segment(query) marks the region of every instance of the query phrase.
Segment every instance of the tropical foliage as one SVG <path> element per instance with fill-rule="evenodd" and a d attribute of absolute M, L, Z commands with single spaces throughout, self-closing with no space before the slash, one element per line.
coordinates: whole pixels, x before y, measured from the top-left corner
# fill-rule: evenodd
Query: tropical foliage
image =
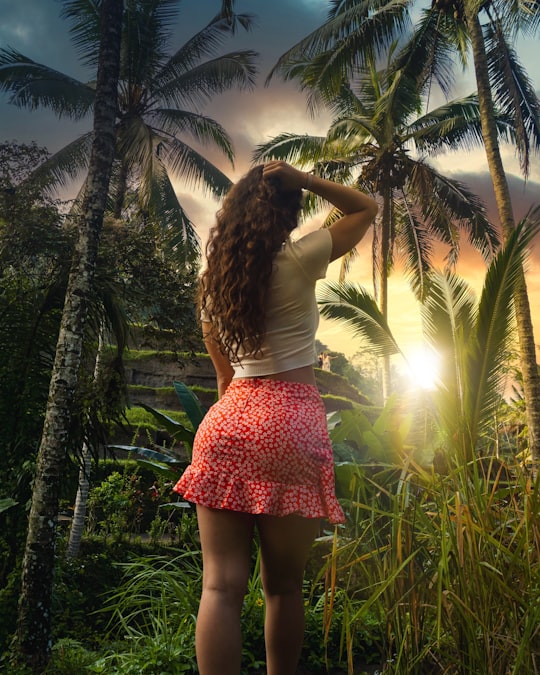
<path fill-rule="evenodd" d="M 496 456 L 497 412 L 502 400 L 501 381 L 505 374 L 504 352 L 508 345 L 514 323 L 512 296 L 527 246 L 540 227 L 538 209 L 519 225 L 510 241 L 491 263 L 478 304 L 464 282 L 451 273 L 436 275 L 422 310 L 427 341 L 444 356 L 445 369 L 428 408 L 424 410 L 424 437 L 411 431 L 421 423 L 415 405 L 391 401 L 373 426 L 363 417 L 345 410 L 338 425 L 334 420 L 331 435 L 342 458 L 349 448 L 349 459 L 336 465 L 337 484 L 349 507 L 349 532 L 335 538 L 328 577 L 330 615 L 335 597 L 348 607 L 348 623 L 342 638 L 350 646 L 355 630 L 371 611 L 386 623 L 385 672 L 397 673 L 454 672 L 526 672 L 534 667 L 538 653 L 538 572 L 540 568 L 540 533 L 537 526 L 539 503 L 535 496 L 539 479 L 513 457 L 506 460 Z M 381 312 L 354 289 L 327 288 L 322 295 L 324 314 L 347 323 L 368 342 L 381 346 L 381 341 L 373 338 L 373 324 L 380 330 Z M 352 646 L 347 648 L 350 673 L 354 662 Z M 395 349 L 390 334 L 383 345 Z"/>
<path fill-rule="evenodd" d="M 398 71 L 414 67 L 414 78 L 420 90 L 427 84 L 436 83 L 447 96 L 453 84 L 454 55 L 466 66 L 471 51 L 477 85 L 481 127 L 488 165 L 493 184 L 504 241 L 508 240 L 515 226 L 512 204 L 501 156 L 496 118 L 497 111 L 507 118 L 515 131 L 512 135 L 519 154 L 523 171 L 527 176 L 531 150 L 540 148 L 540 103 L 532 84 L 520 63 L 512 43 L 521 31 L 534 34 L 540 26 L 540 5 L 526 1 L 486 0 L 433 0 L 429 4 L 415 0 L 392 2 L 384 0 L 356 0 L 344 3 L 336 0 L 331 3 L 328 21 L 294 46 L 281 57 L 273 70 L 286 78 L 299 80 L 303 87 L 328 100 L 339 92 L 343 81 L 353 82 L 359 70 L 368 70 L 374 58 L 385 58 L 396 42 L 403 46 L 391 66 Z M 540 456 L 540 378 L 537 367 L 534 337 L 524 272 L 515 288 L 522 373 L 527 406 L 529 437 L 534 457 Z M 421 21 L 413 22 L 412 9 L 420 9 Z"/>
<path fill-rule="evenodd" d="M 502 399 L 515 323 L 533 344 L 528 366 L 536 372 L 533 337 L 524 308 L 523 264 L 528 246 L 540 227 L 538 208 L 515 228 L 498 148 L 500 140 L 515 142 L 525 176 L 540 139 L 538 98 L 512 47 L 517 30 L 539 28 L 540 4 L 526 0 L 349 0 L 331 0 L 328 21 L 280 59 L 274 72 L 300 84 L 312 110 L 329 105 L 335 117 L 324 137 L 283 134 L 258 148 L 257 158 L 282 157 L 378 195 L 383 206 L 374 241 L 374 275 L 378 299 L 354 283 L 326 284 L 319 297 L 322 314 L 352 332 L 359 345 L 388 360 L 401 353 L 387 320 L 386 281 L 398 254 L 402 256 L 422 313 L 425 340 L 440 353 L 444 369 L 436 391 L 403 399 L 394 393 L 381 409 L 356 401 L 327 419 L 335 450 L 337 491 L 348 517 L 345 526 L 323 531 L 313 550 L 305 585 L 306 639 L 301 665 L 309 672 L 361 671 L 373 662 L 384 673 L 537 673 L 540 655 L 540 480 L 526 452 L 536 453 L 534 419 L 529 417 L 531 441 L 523 454 L 522 440 L 498 442 L 511 424 L 516 435 L 523 425 L 523 408 Z M 0 145 L 0 417 L 2 424 L 0 475 L 0 642 L 5 649 L 0 668 L 7 673 L 133 673 L 195 673 L 193 635 L 201 578 L 200 550 L 192 507 L 170 497 L 173 482 L 188 460 L 195 430 L 206 412 L 186 385 L 174 383 L 190 424 L 145 406 L 183 454 L 164 444 L 115 446 L 139 462 L 121 461 L 123 469 L 91 479 L 91 517 L 79 560 L 63 556 L 67 536 L 55 525 L 61 497 L 70 505 L 76 481 L 66 457 L 85 440 L 103 437 L 103 426 L 122 412 L 126 402 L 117 353 L 126 343 L 128 322 L 182 336 L 184 349 L 193 345 L 197 237 L 173 187 L 177 178 L 221 196 L 230 182 L 198 149 L 207 143 L 232 161 L 232 146 L 226 130 L 200 112 L 210 98 L 233 87 L 251 87 L 255 75 L 253 51 L 220 52 L 224 39 L 251 26 L 252 17 L 234 13 L 232 0 L 225 0 L 211 22 L 171 56 L 168 39 L 180 5 L 176 0 L 64 0 L 64 12 L 84 64 L 101 74 L 97 84 L 77 82 L 8 48 L 0 51 L 0 87 L 17 106 L 44 107 L 77 120 L 93 111 L 97 130 L 78 139 L 52 157 L 36 146 Z M 453 147 L 472 148 L 484 141 L 503 225 L 503 249 L 478 199 L 460 184 L 433 170 L 426 157 Z M 250 674 L 264 668 L 262 624 L 265 610 L 257 558 L 244 603 L 244 663 Z M 451 269 L 460 251 L 459 229 L 478 247 L 489 265 L 479 299 Z M 479 93 L 430 109 L 432 85 L 451 93 L 454 54 L 465 64 L 471 46 Z M 45 192 L 91 167 L 90 176 L 69 217 Z M 434 240 L 448 246 L 448 268 L 437 272 L 431 263 Z M 105 368 L 91 377 L 98 343 L 114 334 L 113 347 L 105 346 Z M 528 371 L 523 373 L 529 415 L 536 410 Z M 139 471 L 156 478 L 142 498 Z M 8 651 L 19 610 L 18 653 Z M 25 558 L 20 557 L 30 501 L 32 505 Z M 97 18 L 101 11 L 110 12 L 103 35 Z M 45 429 L 36 472 L 35 455 L 44 419 Z M 145 500 L 152 502 L 152 522 L 143 519 Z M 175 513 L 175 538 L 166 535 Z M 312 198 L 307 213 L 321 206 Z"/>
<path fill-rule="evenodd" d="M 186 186 L 201 185 L 216 196 L 223 195 L 231 181 L 197 149 L 197 144 L 212 145 L 232 163 L 233 151 L 229 136 L 220 123 L 200 113 L 200 107 L 214 96 L 235 87 L 248 88 L 254 84 L 256 53 L 249 50 L 238 50 L 223 54 L 218 53 L 224 39 L 241 27 L 249 29 L 252 20 L 249 15 L 238 15 L 231 11 L 231 3 L 224 2 L 221 10 L 204 28 L 171 54 L 168 50 L 172 28 L 178 20 L 179 4 L 177 0 L 161 0 L 154 2 L 126 0 L 123 19 L 117 115 L 115 122 L 116 157 L 109 205 L 117 219 L 128 205 L 127 190 L 130 185 L 135 187 L 138 207 L 146 216 L 163 228 L 171 230 L 170 250 L 179 249 L 190 258 L 198 255 L 198 239 L 192 222 L 178 200 L 173 182 L 181 179 Z M 58 116 L 80 119 L 92 112 L 96 94 L 94 81 L 81 82 L 39 63 L 10 48 L 0 49 L 0 90 L 10 93 L 10 103 L 32 109 L 43 107 L 53 110 Z M 96 69 L 100 37 L 100 0 L 66 0 L 62 13 L 69 22 L 72 38 L 84 65 Z M 88 166 L 93 133 L 89 131 L 67 145 L 46 161 L 35 176 L 54 188 L 78 177 Z M 196 145 L 188 143 L 190 136 Z"/>
<path fill-rule="evenodd" d="M 2 319 L 0 326 L 0 370 L 2 382 L 0 393 L 0 414 L 4 420 L 1 444 L 0 478 L 2 485 L 11 486 L 10 494 L 23 504 L 27 501 L 32 464 L 43 422 L 43 416 L 75 235 L 58 205 L 24 180 L 48 154 L 37 147 L 7 143 L 0 146 L 0 168 L 3 190 L 0 194 L 0 308 Z M 122 383 L 122 364 L 119 354 L 128 340 L 129 325 L 137 325 L 138 339 L 151 339 L 159 329 L 172 348 L 188 350 L 199 348 L 194 303 L 196 287 L 196 269 L 178 267 L 175 261 L 162 255 L 167 246 L 167 234 L 159 235 L 152 226 L 134 218 L 120 221 L 107 220 L 104 226 L 96 267 L 95 286 L 89 304 L 89 321 L 85 336 L 79 390 L 73 405 L 73 422 L 70 433 L 70 446 L 77 448 L 85 438 L 95 448 L 104 441 L 104 424 L 119 418 L 127 399 Z M 105 333 L 104 367 L 95 383 L 92 374 L 98 336 L 103 329 Z"/>
<path fill-rule="evenodd" d="M 447 261 L 450 268 L 456 264 L 461 244 L 459 230 L 463 231 L 487 262 L 498 246 L 498 236 L 494 227 L 488 220 L 482 202 L 461 183 L 439 173 L 428 160 L 451 147 L 469 150 L 482 144 L 479 105 L 475 96 L 449 102 L 436 109 L 423 112 L 425 97 L 431 85 L 429 77 L 418 75 L 417 61 L 403 60 L 394 43 L 389 50 L 385 69 L 378 69 L 372 57 L 366 56 L 364 69 L 349 72 L 350 81 L 342 77 L 335 91 L 323 85 L 315 74 L 327 64 L 315 57 L 311 65 L 301 68 L 292 66 L 286 74 L 299 80 L 302 87 L 311 94 L 312 105 L 323 103 L 331 109 L 334 117 L 326 137 L 310 137 L 285 133 L 258 147 L 256 153 L 257 159 L 280 158 L 310 166 L 323 176 L 343 181 L 378 196 L 382 204 L 372 239 L 373 273 L 375 292 L 384 316 L 388 317 L 388 278 L 394 266 L 395 257 L 400 256 L 413 290 L 420 300 L 427 292 L 435 242 L 443 242 L 447 248 Z M 513 138 L 513 129 L 506 116 L 497 117 L 499 132 L 506 138 Z M 389 364 L 386 359 L 383 378 L 386 398 L 390 392 Z M 342 279 L 350 260 L 350 256 L 342 269 Z M 337 216 L 333 212 L 327 222 Z"/>
<path fill-rule="evenodd" d="M 425 341 L 442 357 L 443 369 L 439 378 L 441 382 L 432 395 L 440 446 L 444 451 L 465 466 L 478 452 L 489 447 L 487 429 L 493 422 L 496 411 L 502 400 L 501 383 L 506 376 L 506 356 L 515 327 L 513 292 L 527 248 L 540 227 L 540 211 L 537 207 L 521 222 L 508 243 L 494 258 L 488 269 L 479 303 L 463 279 L 450 272 L 433 273 L 428 294 L 421 306 Z M 354 284 L 324 284 L 320 291 L 319 299 L 322 315 L 329 319 L 341 322 L 376 353 L 389 355 L 401 352 L 382 314 L 367 292 Z"/>

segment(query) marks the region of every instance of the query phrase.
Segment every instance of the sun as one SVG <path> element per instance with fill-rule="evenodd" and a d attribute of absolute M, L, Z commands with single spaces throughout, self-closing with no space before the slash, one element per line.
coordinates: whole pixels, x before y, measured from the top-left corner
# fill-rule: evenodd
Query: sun
<path fill-rule="evenodd" d="M 440 382 L 440 356 L 436 351 L 426 346 L 414 347 L 407 357 L 408 369 L 408 373 L 411 383 L 414 387 L 429 391 L 435 390 Z"/>

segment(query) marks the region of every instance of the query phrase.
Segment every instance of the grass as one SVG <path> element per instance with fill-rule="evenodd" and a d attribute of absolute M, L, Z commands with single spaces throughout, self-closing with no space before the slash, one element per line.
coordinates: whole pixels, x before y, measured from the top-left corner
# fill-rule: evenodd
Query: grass
<path fill-rule="evenodd" d="M 358 467 L 349 512 L 349 523 L 346 533 L 336 539 L 328 570 L 329 616 L 335 597 L 346 604 L 349 621 L 342 638 L 346 644 L 369 612 L 374 612 L 385 627 L 386 672 L 424 675 L 428 673 L 474 673 L 501 674 L 536 673 L 540 665 L 540 515 L 539 482 L 518 466 L 507 467 L 513 478 L 509 483 L 503 470 L 487 476 L 478 460 L 465 467 L 454 467 L 444 476 L 408 463 L 397 474 L 382 466 L 377 470 Z"/>
<path fill-rule="evenodd" d="M 191 360 L 205 360 L 209 359 L 208 353 L 198 352 L 194 354 L 190 352 L 179 352 L 155 350 L 130 350 L 125 351 L 125 362 L 150 360 L 151 359 L 158 358 L 164 360 L 172 360 L 176 361 L 180 359 Z"/>
<path fill-rule="evenodd" d="M 131 427 L 147 429 L 151 431 L 155 431 L 160 429 L 155 417 L 149 412 L 143 408 L 135 406 L 126 410 L 126 418 Z M 190 423 L 186 413 L 180 410 L 160 410 L 158 411 L 170 417 L 176 421 L 186 426 L 190 426 Z"/>

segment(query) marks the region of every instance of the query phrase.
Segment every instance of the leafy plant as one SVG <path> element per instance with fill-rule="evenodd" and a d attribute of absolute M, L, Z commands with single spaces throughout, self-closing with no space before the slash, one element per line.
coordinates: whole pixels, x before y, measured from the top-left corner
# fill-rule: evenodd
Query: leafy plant
<path fill-rule="evenodd" d="M 202 574 L 200 551 L 183 553 L 172 558 L 161 556 L 147 556 L 120 565 L 124 572 L 123 583 L 108 596 L 104 610 L 109 616 L 109 638 L 127 640 L 131 647 L 124 652 L 117 645 L 96 664 L 104 669 L 95 672 L 134 673 L 179 673 L 195 671 L 194 637 L 195 619 L 200 594 Z"/>
<path fill-rule="evenodd" d="M 206 412 L 195 393 L 183 383 L 176 381 L 172 384 L 193 428 L 187 427 L 164 413 L 149 406 L 141 404 L 143 408 L 153 415 L 156 420 L 169 434 L 174 442 L 180 442 L 191 452 L 196 431 Z M 137 446 L 115 445 L 110 448 L 123 450 L 139 457 L 139 464 L 151 469 L 157 474 L 175 481 L 178 479 L 178 469 L 186 464 L 185 460 L 181 459 L 177 454 L 173 453 L 166 448 L 160 447 L 159 450 Z M 190 507 L 186 501 L 176 501 L 165 504 L 161 504 L 159 508 L 170 509 L 184 509 Z"/>
<path fill-rule="evenodd" d="M 534 672 L 539 649 L 540 549 L 538 477 L 534 478 L 518 462 L 507 463 L 496 456 L 485 439 L 501 399 L 500 384 L 505 367 L 500 358 L 506 353 L 513 323 L 512 292 L 527 246 L 538 229 L 538 212 L 528 221 L 523 221 L 510 241 L 491 263 L 478 305 L 464 283 L 453 274 L 433 275 L 423 314 L 428 339 L 448 360 L 440 388 L 434 393 L 431 410 L 443 459 L 442 466 L 422 466 L 404 444 L 409 426 L 392 420 L 392 404 L 372 426 L 356 411 L 341 411 L 342 423 L 332 420 L 331 435 L 340 451 L 349 448 L 349 461 L 337 464 L 338 487 L 348 496 L 349 520 L 343 531 L 335 536 L 327 574 L 327 628 L 336 604 L 342 603 L 348 618 L 342 629 L 342 640 L 349 655 L 349 673 L 353 672 L 352 634 L 372 614 L 387 628 L 384 640 L 385 673 L 465 672 L 506 673 Z"/>
<path fill-rule="evenodd" d="M 0 499 L 0 513 L 7 510 L 12 507 L 17 505 L 18 502 L 11 498 L 2 498 L 4 499 Z"/>
<path fill-rule="evenodd" d="M 52 649 L 51 658 L 46 671 L 52 675 L 73 675 L 87 673 L 91 672 L 91 666 L 95 663 L 96 657 L 96 653 L 86 649 L 79 641 L 69 638 L 64 638 L 55 643 Z"/>
<path fill-rule="evenodd" d="M 120 539 L 128 532 L 138 531 L 142 515 L 142 493 L 139 487 L 140 476 L 125 473 L 113 472 L 99 485 L 92 489 L 89 496 L 89 530 L 94 531 L 102 531 L 106 536 L 111 535 L 116 538 Z"/>

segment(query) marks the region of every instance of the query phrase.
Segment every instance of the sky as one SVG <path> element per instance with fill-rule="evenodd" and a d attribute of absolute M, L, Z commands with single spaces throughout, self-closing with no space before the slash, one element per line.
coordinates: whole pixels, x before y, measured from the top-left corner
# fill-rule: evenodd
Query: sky
<path fill-rule="evenodd" d="M 322 112 L 313 119 L 307 112 L 304 96 L 276 78 L 266 87 L 264 81 L 280 55 L 324 21 L 330 4 L 323 0 L 236 0 L 236 11 L 256 15 L 256 26 L 250 33 L 240 34 L 225 43 L 224 52 L 234 48 L 253 49 L 260 53 L 258 85 L 252 92 L 230 92 L 214 99 L 203 111 L 224 125 L 232 138 L 236 157 L 233 168 L 216 153 L 205 151 L 206 155 L 235 181 L 250 167 L 255 146 L 282 132 L 325 134 L 331 116 Z M 60 18 L 61 0 L 0 0 L 0 47 L 12 47 L 33 59 L 81 80 L 91 80 L 92 74 L 81 67 L 69 38 L 67 24 Z M 78 123 L 58 119 L 47 111 L 25 111 L 8 104 L 7 97 L 0 93 L 0 140 L 34 141 L 54 152 L 90 127 L 90 118 Z M 404 352 L 410 356 L 421 347 L 422 335 L 419 308 L 398 264 L 390 279 L 389 292 L 389 324 Z M 452 152 L 431 160 L 437 169 L 465 183 L 485 200 L 493 220 L 497 221 L 492 187 L 483 150 L 468 153 Z M 503 160 L 512 194 L 516 218 L 520 219 L 533 204 L 540 204 L 540 156 L 534 157 L 528 182 L 522 180 L 513 148 L 503 147 Z M 179 0 L 178 25 L 171 43 L 171 51 L 204 26 L 219 9 L 219 0 Z M 181 184 L 176 184 L 179 197 L 195 225 L 204 247 L 208 232 L 219 204 L 211 198 Z M 536 342 L 540 344 L 540 242 L 533 248 L 527 264 L 527 278 Z M 322 320 L 317 337 L 331 350 L 343 352 L 349 357 L 361 350 L 361 344 L 339 325 Z M 484 280 L 485 267 L 478 255 L 464 243 L 457 270 L 478 293 Z M 538 61 L 538 38 L 518 42 L 517 51 L 537 90 L 540 86 L 540 65 Z M 370 243 L 368 238 L 358 247 L 359 255 L 348 278 L 372 290 Z M 455 97 L 472 93 L 475 87 L 470 73 L 457 72 Z M 319 226 L 322 216 L 300 226 L 300 234 Z M 329 267 L 328 279 L 337 279 L 340 264 L 336 262 Z M 444 251 L 436 264 L 442 267 Z"/>

